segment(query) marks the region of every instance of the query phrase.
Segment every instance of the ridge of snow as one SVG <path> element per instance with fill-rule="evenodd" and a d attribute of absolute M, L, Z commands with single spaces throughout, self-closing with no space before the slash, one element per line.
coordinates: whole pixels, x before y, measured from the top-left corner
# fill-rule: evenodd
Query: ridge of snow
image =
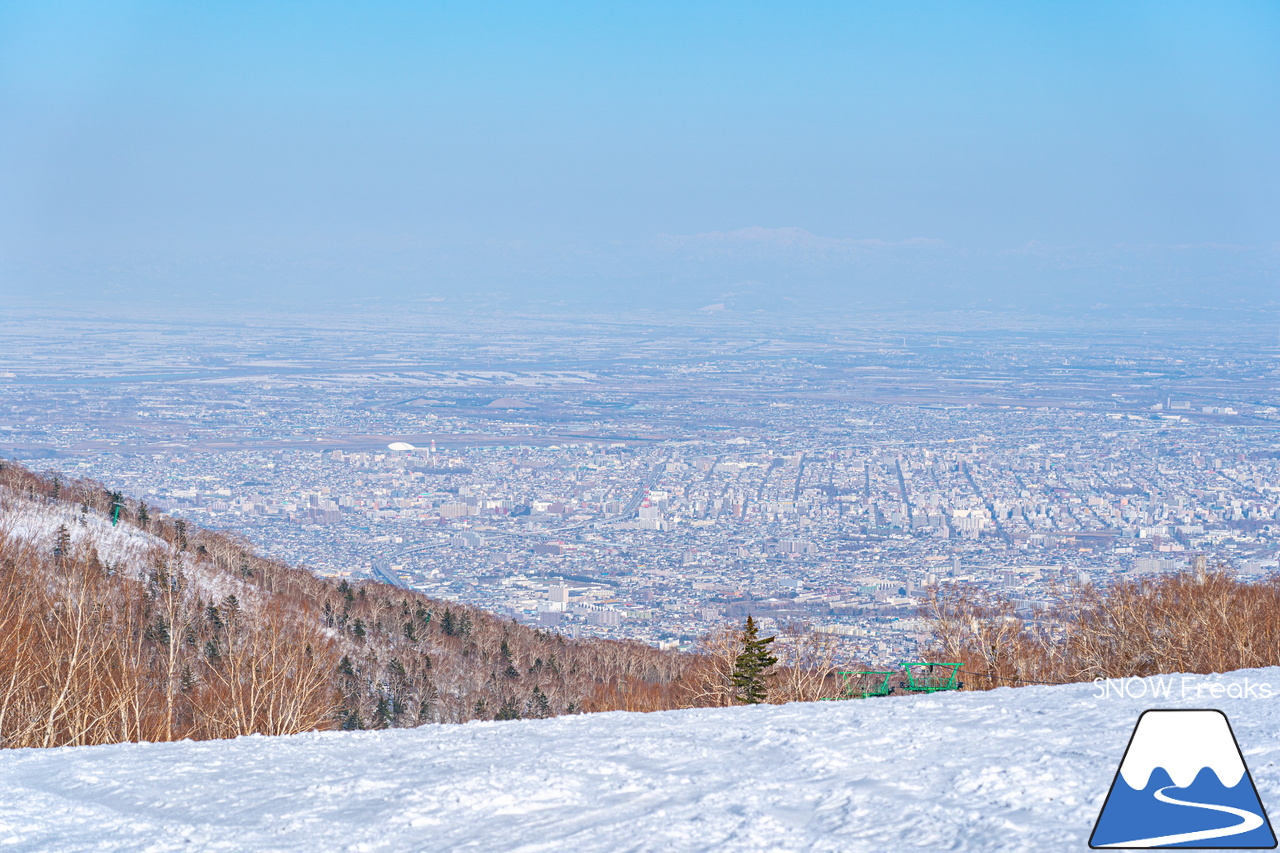
<path fill-rule="evenodd" d="M 1120 770 L 1125 782 L 1134 790 L 1144 790 L 1152 773 L 1158 767 L 1163 767 L 1177 787 L 1184 788 L 1190 786 L 1202 768 L 1211 768 L 1225 787 L 1235 787 L 1247 771 L 1234 742 L 1227 720 L 1222 714 L 1211 710 L 1186 710 L 1173 713 L 1152 712 L 1145 715 L 1137 727 Z M 1169 744 L 1178 744 L 1177 750 L 1169 750 Z"/>
<path fill-rule="evenodd" d="M 181 569 L 188 583 L 186 594 L 217 601 L 229 594 L 236 595 L 242 607 L 250 610 L 258 605 L 260 596 L 254 587 L 227 573 L 206 569 L 189 553 L 179 553 L 160 537 L 127 523 L 112 525 L 108 517 L 94 512 L 82 514 L 73 503 L 34 501 L 9 489 L 0 489 L 0 541 L 51 550 L 59 525 L 66 525 L 73 549 L 93 546 L 102 562 L 119 568 L 125 575 L 138 580 L 145 579 L 155 560 L 161 557 Z"/>
<path fill-rule="evenodd" d="M 906 849 L 976 851 L 1083 850 L 1140 713 L 1151 707 L 1204 709 L 1197 687 L 1214 684 L 1270 684 L 1280 694 L 1280 667 L 1213 676 L 1163 677 L 1184 687 L 1166 698 L 1128 698 L 1138 691 L 1107 693 L 1095 684 L 994 690 L 990 692 L 637 714 L 618 712 L 529 721 L 471 723 L 374 732 L 326 732 L 283 737 L 0 752 L 0 842 L 15 850 L 104 851 L 148 850 L 331 851 L 477 850 L 490 851 L 877 851 Z M 1212 702 L 1228 714 L 1264 803 L 1280 803 L 1280 707 L 1275 701 L 1223 697 Z"/>
<path fill-rule="evenodd" d="M 168 545 L 158 537 L 127 524 L 112 525 L 108 519 L 97 513 L 82 513 L 72 504 L 34 501 L 5 489 L 0 491 L 0 536 L 16 543 L 30 544 L 44 548 L 51 548 L 59 525 L 66 525 L 73 547 L 93 546 L 104 563 L 118 564 L 141 576 L 153 554 L 168 550 Z"/>

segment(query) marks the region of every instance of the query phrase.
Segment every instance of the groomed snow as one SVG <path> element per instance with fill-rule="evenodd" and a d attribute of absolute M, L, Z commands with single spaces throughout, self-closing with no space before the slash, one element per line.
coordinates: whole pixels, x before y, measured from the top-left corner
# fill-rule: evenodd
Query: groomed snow
<path fill-rule="evenodd" d="M 1259 698 L 1258 684 L 1280 697 L 1280 667 L 1214 676 L 1169 677 L 1170 698 L 1139 698 L 1098 698 L 1095 685 L 1009 689 L 978 693 L 646 714 L 611 713 L 534 721 L 430 726 L 414 730 L 244 738 L 233 741 L 7 751 L 0 754 L 0 847 L 9 850 L 106 851 L 230 850 L 241 851 L 670 851 L 887 850 L 1058 851 L 1083 850 L 1139 713 L 1150 707 L 1219 708 L 1228 715 L 1265 804 L 1280 808 L 1280 700 Z M 1243 692 L 1247 682 L 1256 692 L 1248 698 L 1229 698 L 1224 692 Z M 1225 695 L 1213 700 L 1205 686 L 1218 685 Z"/>

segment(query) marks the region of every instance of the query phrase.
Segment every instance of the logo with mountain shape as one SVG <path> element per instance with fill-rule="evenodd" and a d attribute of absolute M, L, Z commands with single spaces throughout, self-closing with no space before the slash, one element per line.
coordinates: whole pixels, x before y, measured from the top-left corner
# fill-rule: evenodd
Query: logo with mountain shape
<path fill-rule="evenodd" d="M 1090 848 L 1187 848 L 1274 849 L 1278 843 L 1226 716 L 1219 710 L 1147 710 L 1139 718 L 1090 839 Z"/>

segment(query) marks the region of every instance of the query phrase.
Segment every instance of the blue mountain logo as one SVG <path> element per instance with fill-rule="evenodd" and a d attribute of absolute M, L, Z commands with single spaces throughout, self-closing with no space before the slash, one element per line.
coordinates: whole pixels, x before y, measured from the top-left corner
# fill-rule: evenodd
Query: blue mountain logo
<path fill-rule="evenodd" d="M 1278 843 L 1226 716 L 1218 710 L 1147 710 L 1139 718 L 1090 839 L 1090 848 L 1123 848 L 1138 849 L 1187 848 L 1274 849 Z"/>

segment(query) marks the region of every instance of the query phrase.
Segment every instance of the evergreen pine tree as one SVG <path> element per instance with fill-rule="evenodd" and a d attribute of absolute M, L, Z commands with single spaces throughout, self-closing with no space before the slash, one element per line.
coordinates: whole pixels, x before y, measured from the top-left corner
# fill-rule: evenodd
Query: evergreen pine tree
<path fill-rule="evenodd" d="M 747 704 L 760 704 L 766 697 L 765 670 L 777 663 L 777 658 L 769 653 L 768 646 L 774 641 L 774 637 L 758 638 L 758 629 L 752 617 L 748 615 L 742 634 L 743 649 L 736 657 L 732 678 L 733 690 L 738 701 Z"/>
<path fill-rule="evenodd" d="M 394 721 L 395 715 L 395 711 L 390 697 L 385 694 L 380 694 L 375 710 L 375 728 L 389 728 Z"/>
<path fill-rule="evenodd" d="M 532 692 L 532 697 L 529 703 L 528 716 L 534 718 L 545 718 L 551 716 L 551 709 L 549 700 L 545 693 L 535 686 Z"/>
<path fill-rule="evenodd" d="M 506 669 L 504 674 L 506 678 L 511 679 L 519 678 L 520 673 L 515 666 L 509 644 L 505 636 L 501 643 L 500 652 L 502 657 L 507 664 Z"/>
<path fill-rule="evenodd" d="M 71 538 L 68 530 L 65 524 L 61 524 L 56 530 L 53 551 L 53 555 L 56 563 L 60 566 L 69 553 Z"/>

